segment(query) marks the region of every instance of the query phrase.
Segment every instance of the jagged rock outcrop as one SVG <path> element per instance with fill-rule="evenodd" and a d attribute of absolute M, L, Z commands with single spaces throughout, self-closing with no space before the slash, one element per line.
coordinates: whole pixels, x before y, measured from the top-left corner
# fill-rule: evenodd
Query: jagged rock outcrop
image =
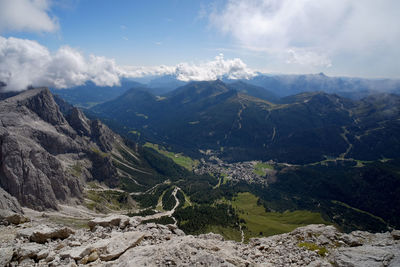
<path fill-rule="evenodd" d="M 101 175 L 104 180 L 112 180 L 116 177 L 117 173 L 109 157 L 103 155 L 103 153 L 110 151 L 114 140 L 114 133 L 98 121 L 89 121 L 80 110 L 73 108 L 67 121 L 47 87 L 25 91 L 15 96 L 0 101 L 0 186 L 11 195 L 17 199 L 21 205 L 40 210 L 49 209 L 57 209 L 59 203 L 79 203 L 82 197 L 83 184 L 86 180 L 96 178 L 95 172 L 99 171 L 98 165 L 102 165 Z"/>
<path fill-rule="evenodd" d="M 82 112 L 82 111 L 75 107 L 68 112 L 67 119 L 70 124 L 78 133 L 78 134 L 86 136 L 91 136 L 91 131 L 90 122 Z"/>
<path fill-rule="evenodd" d="M 106 126 L 98 120 L 93 120 L 91 124 L 91 136 L 102 150 L 107 152 L 112 150 L 112 146 L 114 142 L 115 138 L 115 134 Z"/>
<path fill-rule="evenodd" d="M 49 222 L 33 221 L 25 224 L 22 230 L 16 231 L 14 226 L 0 226 L 0 263 L 4 265 L 21 266 L 47 265 L 52 266 L 82 266 L 88 264 L 92 266 L 360 266 L 399 266 L 400 260 L 400 240 L 395 238 L 397 231 L 373 234 L 367 232 L 357 231 L 347 234 L 342 233 L 332 226 L 320 225 L 310 225 L 298 228 L 289 233 L 263 238 L 251 238 L 248 244 L 224 240 L 222 236 L 212 233 L 196 236 L 186 235 L 173 225 L 161 225 L 153 223 L 141 224 L 139 218 L 116 215 L 103 218 L 96 218 L 91 221 L 92 229 L 80 229 L 73 232 L 67 228 L 58 226 Z M 46 238 L 36 240 L 32 239 L 33 233 L 39 233 Z M 53 233 L 69 233 L 57 235 Z"/>

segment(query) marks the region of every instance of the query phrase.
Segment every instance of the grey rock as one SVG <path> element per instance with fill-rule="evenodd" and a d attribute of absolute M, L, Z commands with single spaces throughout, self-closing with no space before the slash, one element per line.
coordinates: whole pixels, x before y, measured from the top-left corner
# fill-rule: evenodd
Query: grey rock
<path fill-rule="evenodd" d="M 96 144 L 100 147 L 101 150 L 108 152 L 112 150 L 113 142 L 114 144 L 115 135 L 107 126 L 100 122 L 100 120 L 95 120 L 91 122 L 91 133 L 92 133 L 91 137 L 95 140 Z"/>
<path fill-rule="evenodd" d="M 186 234 L 180 229 L 176 229 L 172 231 L 174 232 L 174 233 L 179 236 L 183 236 Z"/>
<path fill-rule="evenodd" d="M 99 178 L 109 181 L 116 181 L 117 173 L 116 169 L 113 165 L 110 157 L 101 157 L 102 153 L 109 152 L 112 148 L 116 135 L 99 121 L 89 121 L 80 110 L 72 109 L 70 116 L 71 125 L 62 113 L 49 90 L 45 88 L 39 88 L 25 91 L 19 94 L 0 101 L 0 187 L 12 196 L 16 198 L 21 205 L 38 210 L 53 209 L 57 210 L 60 203 L 71 204 L 82 201 L 83 181 L 87 179 Z M 20 208 L 18 204 L 0 191 L 0 205 L 17 212 Z M 90 163 L 83 165 L 80 173 L 73 172 L 73 164 L 78 160 L 85 160 Z M 100 153 L 93 153 L 97 149 Z"/>
<path fill-rule="evenodd" d="M 66 118 L 70 125 L 75 129 L 78 134 L 85 136 L 91 136 L 91 131 L 90 122 L 82 112 L 78 108 L 74 107 L 69 111 L 69 113 Z"/>
<path fill-rule="evenodd" d="M 13 212 L 9 210 L 0 209 L 0 220 L 4 221 L 8 224 L 19 224 L 27 222 L 31 221 L 30 220 L 30 219 L 22 215 L 23 214 Z"/>
<path fill-rule="evenodd" d="M 333 263 L 337 266 L 362 267 L 387 266 L 391 260 L 394 256 L 393 254 L 381 248 L 371 246 L 367 245 L 368 246 L 353 247 L 345 248 L 341 248 L 334 252 L 330 258 Z"/>
<path fill-rule="evenodd" d="M 400 230 L 394 230 L 391 232 L 391 236 L 392 236 L 394 240 L 400 240 Z"/>
<path fill-rule="evenodd" d="M 29 90 L 30 96 L 20 100 L 20 104 L 24 105 L 34 112 L 41 118 L 45 121 L 53 125 L 66 125 L 67 123 L 58 106 L 54 100 L 52 95 L 49 90 L 50 89 L 44 88 L 39 88 L 37 89 Z"/>
<path fill-rule="evenodd" d="M 48 240 L 53 239 L 65 239 L 69 237 L 70 235 L 75 233 L 73 230 L 67 227 L 60 227 L 54 228 L 44 225 L 40 226 L 38 226 L 33 228 L 29 228 L 23 229 L 19 231 L 17 236 L 26 238 L 33 242 L 40 243 L 46 243 Z"/>
<path fill-rule="evenodd" d="M 207 234 L 202 234 L 198 236 L 199 238 L 209 240 L 215 240 L 224 241 L 224 238 L 219 234 L 209 233 Z"/>
<path fill-rule="evenodd" d="M 27 258 L 36 259 L 39 253 L 46 248 L 44 245 L 33 243 L 26 243 L 24 244 L 16 250 L 16 256 L 19 261 L 20 261 Z"/>
<path fill-rule="evenodd" d="M 16 198 L 12 196 L 2 188 L 0 186 L 0 210 L 7 210 L 15 213 L 22 214 L 23 212 L 21 207 Z"/>
<path fill-rule="evenodd" d="M 38 253 L 37 254 L 37 260 L 47 259 L 45 258 L 47 258 L 49 254 L 49 250 L 48 249 L 44 249 L 42 250 Z"/>
<path fill-rule="evenodd" d="M 63 252 L 61 255 L 62 258 L 69 258 L 77 260 L 89 261 L 91 254 L 93 259 L 96 256 L 92 253 L 96 252 L 102 261 L 109 261 L 117 258 L 121 255 L 127 250 L 139 244 L 143 240 L 145 233 L 133 231 L 135 232 L 127 232 L 123 233 L 114 231 L 111 238 L 101 239 L 94 243 L 83 246 L 77 247 Z"/>
<path fill-rule="evenodd" d="M 116 226 L 122 229 L 124 229 L 130 222 L 130 217 L 123 215 L 112 215 L 107 217 L 101 218 L 96 218 L 88 222 L 88 227 L 92 230 L 97 226 L 108 227 L 112 227 Z"/>
<path fill-rule="evenodd" d="M 210 266 L 330 266 L 383 266 L 398 267 L 400 262 L 400 242 L 393 239 L 389 232 L 372 234 L 367 232 L 356 231 L 349 234 L 343 234 L 333 227 L 320 225 L 311 225 L 298 228 L 290 233 L 260 238 L 253 238 L 246 244 L 225 240 L 219 235 L 211 233 L 197 236 L 185 235 L 179 236 L 173 232 L 182 231 L 178 228 L 151 223 L 134 226 L 130 225 L 121 230 L 120 226 L 121 220 L 114 220 L 117 216 L 99 219 L 98 223 L 106 221 L 110 227 L 104 228 L 96 224 L 94 232 L 87 229 L 79 230 L 65 241 L 50 241 L 43 245 L 32 242 L 28 239 L 17 238 L 15 243 L 8 238 L 4 245 L 14 249 L 14 261 L 9 264 L 14 266 L 22 263 L 26 265 L 38 263 L 47 266 L 68 266 L 68 264 L 88 264 L 92 266 Z M 320 255 L 311 248 L 298 245 L 305 242 L 324 247 L 328 253 L 324 256 Z M 340 240 L 357 237 L 360 245 L 352 247 Z M 19 231 L 19 237 L 30 237 L 35 228 L 29 228 Z M 0 227 L 0 237 L 17 226 Z M 79 240 L 80 246 L 70 247 L 71 243 Z"/>
<path fill-rule="evenodd" d="M 0 266 L 6 266 L 11 262 L 13 255 L 14 251 L 12 247 L 2 247 L 4 248 L 0 248 Z"/>
<path fill-rule="evenodd" d="M 81 246 L 72 248 L 61 253 L 60 252 L 60 256 L 63 258 L 71 258 L 75 260 L 79 260 L 87 256 L 92 252 L 95 251 L 95 247 L 92 245 L 87 245 L 85 246 Z"/>
<path fill-rule="evenodd" d="M 113 260 L 121 256 L 124 252 L 133 247 L 138 245 L 144 238 L 145 234 L 140 232 L 126 232 L 124 233 L 117 233 L 113 235 L 113 237 L 108 240 L 102 240 L 95 246 L 100 247 L 104 244 L 106 244 L 105 248 L 100 254 L 100 259 L 103 261 L 108 261 Z"/>
<path fill-rule="evenodd" d="M 341 240 L 344 242 L 348 245 L 352 247 L 361 246 L 363 242 L 362 243 L 362 239 L 358 237 L 353 235 L 354 234 L 346 234 L 341 237 Z"/>

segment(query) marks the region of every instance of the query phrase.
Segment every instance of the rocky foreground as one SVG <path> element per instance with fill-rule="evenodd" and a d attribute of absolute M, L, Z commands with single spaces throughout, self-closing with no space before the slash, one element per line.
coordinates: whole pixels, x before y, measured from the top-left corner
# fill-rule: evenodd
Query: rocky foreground
<path fill-rule="evenodd" d="M 254 238 L 247 244 L 224 240 L 220 235 L 210 233 L 197 236 L 186 235 L 174 225 L 142 224 L 140 217 L 130 217 L 119 215 L 93 219 L 89 221 L 86 228 L 75 229 L 52 223 L 46 217 L 29 219 L 14 213 L 2 214 L 0 229 L 0 266 L 168 266 L 260 266 L 400 266 L 400 231 L 373 234 L 366 232 L 356 231 L 349 234 L 341 233 L 334 226 L 312 225 L 298 228 L 290 233 L 264 238 Z"/>

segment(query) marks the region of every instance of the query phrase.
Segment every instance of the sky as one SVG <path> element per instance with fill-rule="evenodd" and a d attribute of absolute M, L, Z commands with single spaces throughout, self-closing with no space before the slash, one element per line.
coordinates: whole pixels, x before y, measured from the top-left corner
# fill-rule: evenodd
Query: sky
<path fill-rule="evenodd" d="M 269 73 L 299 74 L 323 72 L 331 76 L 347 76 L 373 78 L 400 78 L 400 15 L 400 1 L 396 0 L 217 0 L 145 0 L 0 0 L 0 81 L 6 82 L 9 89 L 19 90 L 29 85 L 63 88 L 82 84 L 90 80 L 101 86 L 119 84 L 120 79 L 148 75 L 172 74 L 183 80 L 199 80 L 216 79 L 223 75 L 233 78 L 250 78 L 258 72 Z"/>

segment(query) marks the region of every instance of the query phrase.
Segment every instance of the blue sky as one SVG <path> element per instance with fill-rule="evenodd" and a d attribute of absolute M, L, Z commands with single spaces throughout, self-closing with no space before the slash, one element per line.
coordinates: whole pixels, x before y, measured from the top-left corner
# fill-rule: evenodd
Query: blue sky
<path fill-rule="evenodd" d="M 400 0 L 365 0 L 361 1 L 345 0 L 184 0 L 57 0 L 0 0 L 0 79 L 13 83 L 12 79 L 21 79 L 15 85 L 43 83 L 60 87 L 83 83 L 85 79 L 95 80 L 102 84 L 117 84 L 119 78 L 145 74 L 175 74 L 184 80 L 195 79 L 211 79 L 230 72 L 235 77 L 247 77 L 257 70 L 266 73 L 325 73 L 332 76 L 353 76 L 375 78 L 379 77 L 400 78 L 400 25 L 400 17 L 397 13 L 400 8 Z M 43 72 L 29 72 L 32 66 L 42 66 Z M 165 64 L 168 68 L 159 68 Z M 26 72 L 18 73 L 22 68 Z"/>
<path fill-rule="evenodd" d="M 52 2 L 50 16 L 58 17 L 59 29 L 55 32 L 46 33 L 10 31 L 3 35 L 30 39 L 35 40 L 53 50 L 57 49 L 61 46 L 66 44 L 87 54 L 94 54 L 114 58 L 121 64 L 140 65 L 176 64 L 183 61 L 202 60 L 214 57 L 221 52 L 226 45 L 226 41 L 222 34 L 209 29 L 207 18 L 201 17 L 201 11 L 211 3 L 207 1 L 169 0 L 141 1 L 117 0 L 113 1 L 105 0 L 83 0 L 79 1 L 63 1 L 63 5 Z"/>

